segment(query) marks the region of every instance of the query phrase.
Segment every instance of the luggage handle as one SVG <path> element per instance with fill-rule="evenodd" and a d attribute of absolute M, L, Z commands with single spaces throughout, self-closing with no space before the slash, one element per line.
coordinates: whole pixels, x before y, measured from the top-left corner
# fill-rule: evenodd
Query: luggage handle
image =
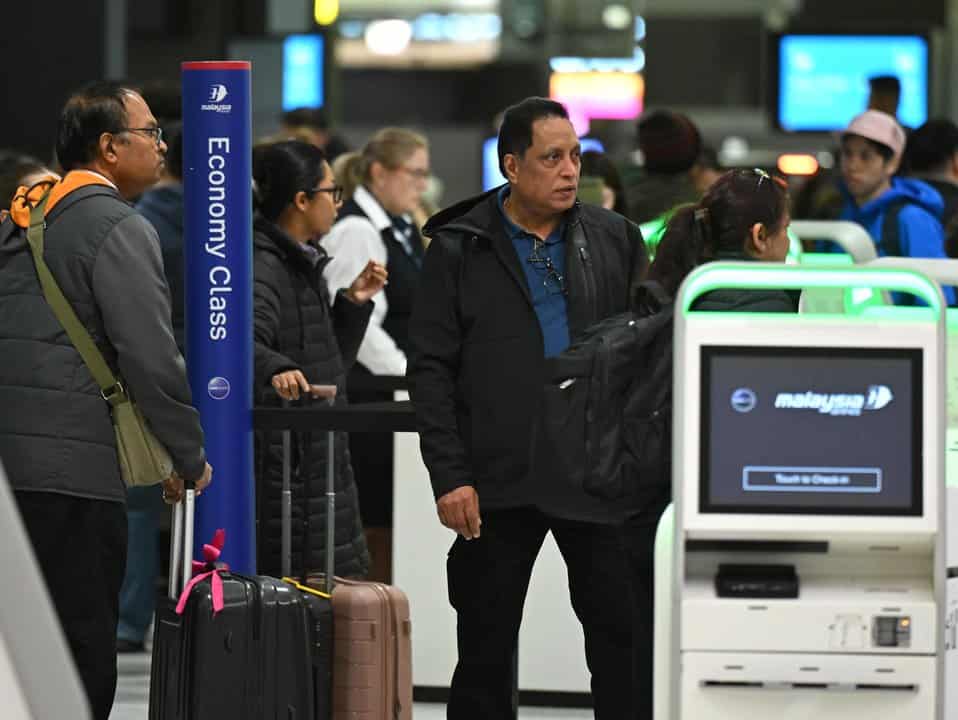
<path fill-rule="evenodd" d="M 327 430 L 327 461 L 326 522 L 326 574 L 325 591 L 331 595 L 334 589 L 335 581 L 334 577 L 335 549 L 335 484 L 334 480 L 335 464 L 335 430 Z M 331 406 L 335 401 L 335 396 L 329 400 Z"/>
<path fill-rule="evenodd" d="M 172 517 L 169 580 L 168 581 L 168 595 L 174 601 L 178 599 L 182 591 L 188 584 L 192 577 L 192 550 L 194 539 L 195 507 L 195 483 L 191 481 L 184 481 L 185 493 L 183 500 L 175 504 L 172 509 Z"/>
<path fill-rule="evenodd" d="M 283 430 L 283 471 L 281 507 L 282 525 L 281 553 L 282 557 L 281 569 L 284 577 L 292 577 L 292 515 L 291 466 L 292 436 L 290 430 Z M 328 430 L 327 435 L 327 455 L 326 470 L 327 480 L 326 563 L 325 591 L 331 594 L 334 584 L 333 578 L 335 558 L 335 430 Z M 323 400 L 331 406 L 335 404 L 338 388 L 334 385 L 310 385 L 310 397 Z M 303 536 L 301 583 L 306 584 L 309 569 L 310 547 L 308 532 L 304 531 Z M 308 493 L 307 480 L 303 478 L 303 496 L 304 530 L 308 530 Z M 301 464 L 305 464 L 310 442 L 307 436 Z M 288 401 L 283 400 L 283 408 L 289 407 Z"/>
<path fill-rule="evenodd" d="M 286 429 L 282 431 L 282 476 L 281 499 L 281 569 L 283 577 L 289 577 L 291 573 L 291 431 Z M 281 404 L 284 409 L 289 408 L 289 401 L 284 399 Z"/>

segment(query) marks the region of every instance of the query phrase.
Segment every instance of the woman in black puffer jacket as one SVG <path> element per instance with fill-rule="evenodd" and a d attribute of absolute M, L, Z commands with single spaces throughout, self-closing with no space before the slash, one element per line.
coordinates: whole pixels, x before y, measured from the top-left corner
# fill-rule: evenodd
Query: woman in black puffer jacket
<path fill-rule="evenodd" d="M 287 141 L 257 148 L 252 159 L 258 211 L 254 221 L 254 397 L 258 405 L 280 405 L 281 399 L 296 400 L 310 393 L 310 385 L 337 385 L 336 404 L 346 404 L 345 379 L 366 329 L 372 308 L 370 298 L 384 286 L 386 268 L 371 261 L 348 289 L 340 289 L 331 306 L 322 271 L 329 258 L 316 241 L 332 226 L 341 197 L 322 151 L 305 142 Z M 303 566 L 304 535 L 308 532 L 308 566 L 311 571 L 323 570 L 326 530 L 326 431 L 305 434 L 293 432 L 292 494 L 292 569 L 298 573 Z M 263 574 L 278 575 L 281 571 L 281 524 L 282 438 L 279 431 L 256 433 L 258 570 Z M 369 563 L 345 433 L 337 433 L 335 449 L 336 528 L 335 571 L 341 576 L 364 577 Z M 308 531 L 304 519 L 304 488 L 308 496 Z"/>
<path fill-rule="evenodd" d="M 715 260 L 784 262 L 789 246 L 787 230 L 790 219 L 785 181 L 760 170 L 734 170 L 721 176 L 698 203 L 680 207 L 670 219 L 647 278 L 658 283 L 670 297 L 674 298 L 685 277 L 699 265 Z M 645 506 L 626 520 L 623 530 L 631 570 L 633 587 L 635 695 L 639 717 L 652 717 L 652 703 L 654 539 L 660 515 L 672 498 L 669 472 L 656 492 L 650 492 Z M 694 302 L 693 309 L 700 311 L 796 313 L 798 306 L 798 293 L 783 289 L 751 289 L 729 288 L 711 291 Z"/>

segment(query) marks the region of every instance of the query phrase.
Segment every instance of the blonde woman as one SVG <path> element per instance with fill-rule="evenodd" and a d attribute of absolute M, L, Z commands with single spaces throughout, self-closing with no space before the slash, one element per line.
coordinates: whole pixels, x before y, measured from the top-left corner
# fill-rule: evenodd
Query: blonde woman
<path fill-rule="evenodd" d="M 419 204 L 430 174 L 428 144 L 422 135 L 400 128 L 388 128 L 378 131 L 360 151 L 337 163 L 337 182 L 347 189 L 355 188 L 341 209 L 337 222 L 321 242 L 332 259 L 324 272 L 330 292 L 347 284 L 370 259 L 386 265 L 390 282 L 373 299 L 375 306 L 348 381 L 351 402 L 391 401 L 392 394 L 361 386 L 370 375 L 405 376 L 408 345 L 408 325 L 418 287 L 424 248 L 420 233 L 411 216 Z M 392 436 L 388 433 L 358 433 L 350 436 L 350 447 L 369 548 L 372 556 L 371 580 L 390 581 L 393 477 Z"/>
<path fill-rule="evenodd" d="M 333 259 L 323 272 L 331 293 L 351 282 L 371 258 L 387 266 L 390 277 L 388 286 L 374 298 L 375 308 L 357 357 L 358 363 L 374 375 L 405 375 L 408 337 L 408 322 L 417 288 L 423 252 L 422 239 L 410 216 L 418 205 L 430 175 L 428 144 L 423 136 L 403 128 L 386 128 L 377 132 L 358 153 L 350 155 L 339 166 L 338 178 L 345 187 L 357 183 L 351 198 L 342 206 L 337 223 L 322 240 L 322 245 Z"/>
<path fill-rule="evenodd" d="M 350 151 L 340 155 L 332 164 L 332 169 L 337 183 L 342 189 L 344 202 L 350 202 L 357 188 L 362 184 L 363 180 L 360 173 L 362 164 L 360 151 Z"/>

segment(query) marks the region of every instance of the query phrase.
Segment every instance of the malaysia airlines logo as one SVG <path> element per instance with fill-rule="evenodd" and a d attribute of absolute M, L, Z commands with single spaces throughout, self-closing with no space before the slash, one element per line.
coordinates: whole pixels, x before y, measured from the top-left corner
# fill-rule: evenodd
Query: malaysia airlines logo
<path fill-rule="evenodd" d="M 777 409 L 815 410 L 819 413 L 832 416 L 860 416 L 863 411 L 880 411 L 895 400 L 891 389 L 883 385 L 870 385 L 865 394 L 825 393 L 818 393 L 810 391 L 795 393 L 778 393 L 773 406 Z"/>
<path fill-rule="evenodd" d="M 201 105 L 201 110 L 220 113 L 230 113 L 233 105 L 221 102 L 229 95 L 226 85 L 220 84 L 210 84 L 209 99 L 207 104 Z"/>
<path fill-rule="evenodd" d="M 879 385 L 873 385 L 868 388 L 867 398 L 864 407 L 865 410 L 879 410 L 887 406 L 893 400 L 893 396 L 890 390 L 887 386 Z"/>

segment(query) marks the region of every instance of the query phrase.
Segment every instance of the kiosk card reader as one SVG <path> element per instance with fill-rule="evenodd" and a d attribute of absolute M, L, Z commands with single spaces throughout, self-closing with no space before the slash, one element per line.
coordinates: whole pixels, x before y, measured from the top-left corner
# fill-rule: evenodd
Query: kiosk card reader
<path fill-rule="evenodd" d="M 656 720 L 724 720 L 775 717 L 845 720 L 854 716 L 943 720 L 943 650 L 945 605 L 943 471 L 944 304 L 938 286 L 916 272 L 851 268 L 810 268 L 742 263 L 707 265 L 690 274 L 679 293 L 675 326 L 673 477 L 674 523 L 670 587 L 656 589 L 658 603 L 671 594 L 667 628 L 656 627 Z M 711 290 L 730 287 L 749 288 L 865 287 L 917 294 L 931 311 L 906 321 L 818 315 L 707 313 L 691 311 L 694 299 Z"/>

